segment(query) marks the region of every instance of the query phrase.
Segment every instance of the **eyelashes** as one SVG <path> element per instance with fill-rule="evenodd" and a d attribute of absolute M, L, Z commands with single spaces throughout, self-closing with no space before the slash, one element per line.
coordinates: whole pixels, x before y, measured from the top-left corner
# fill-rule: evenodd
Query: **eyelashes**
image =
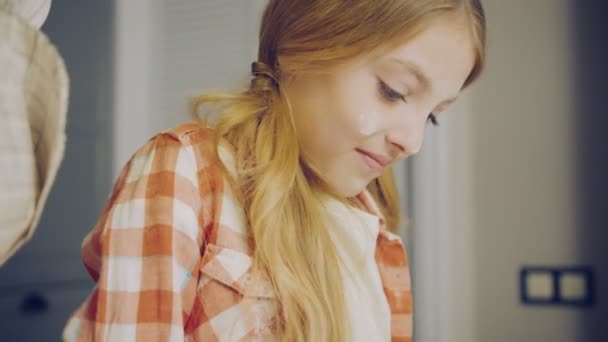
<path fill-rule="evenodd" d="M 394 103 L 401 100 L 407 104 L 407 101 L 404 95 L 396 91 L 390 87 L 384 82 L 378 78 L 378 85 L 380 93 L 384 100 L 390 103 Z M 436 116 L 432 113 L 430 113 L 427 118 L 427 122 L 429 121 L 435 126 L 439 126 Z"/>
<path fill-rule="evenodd" d="M 439 126 L 439 124 L 436 117 L 433 113 L 430 113 L 427 119 L 427 123 L 428 121 L 432 121 L 430 122 L 435 126 Z"/>
<path fill-rule="evenodd" d="M 384 82 L 381 80 L 379 80 L 379 86 L 381 95 L 388 101 L 391 102 L 395 102 L 399 100 L 401 100 L 407 103 L 407 102 L 404 95 L 396 91 L 390 87 Z"/>

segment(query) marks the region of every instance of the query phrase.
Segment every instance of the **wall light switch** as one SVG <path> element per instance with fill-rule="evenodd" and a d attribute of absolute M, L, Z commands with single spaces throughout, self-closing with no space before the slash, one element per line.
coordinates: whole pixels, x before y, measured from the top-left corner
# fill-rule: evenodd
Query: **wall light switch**
<path fill-rule="evenodd" d="M 584 306 L 593 305 L 594 300 L 593 271 L 589 268 L 568 268 L 560 271 L 558 275 L 558 289 L 560 302 L 566 304 Z"/>
<path fill-rule="evenodd" d="M 594 300 L 593 273 L 591 267 L 552 267 L 536 266 L 534 267 L 524 267 L 520 272 L 520 293 L 522 302 L 526 304 L 549 305 L 582 306 L 593 306 Z"/>
<path fill-rule="evenodd" d="M 581 273 L 562 273 L 559 279 L 560 298 L 567 300 L 573 300 L 578 301 L 582 300 L 586 297 L 587 281 L 586 277 Z"/>
<path fill-rule="evenodd" d="M 553 281 L 553 277 L 552 273 L 548 272 L 531 272 L 527 274 L 526 282 L 527 294 L 528 298 L 535 299 L 539 299 L 548 300 L 553 298 L 554 294 Z"/>

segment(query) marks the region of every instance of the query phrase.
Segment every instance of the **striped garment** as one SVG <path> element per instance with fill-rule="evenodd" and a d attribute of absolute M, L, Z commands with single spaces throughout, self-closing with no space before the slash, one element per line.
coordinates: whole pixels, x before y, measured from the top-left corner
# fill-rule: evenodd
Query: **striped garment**
<path fill-rule="evenodd" d="M 194 123 L 183 125 L 155 136 L 136 152 L 123 169 L 96 226 L 84 239 L 82 247 L 83 263 L 96 284 L 91 293 L 68 320 L 62 337 L 66 341 L 274 341 L 279 339 L 279 304 L 268 279 L 253 275 L 251 269 L 253 252 L 246 240 L 246 222 L 243 209 L 236 201 L 213 151 L 213 128 Z M 357 196 L 364 203 L 366 211 L 380 218 L 380 231 L 376 242 L 375 259 L 391 314 L 391 341 L 412 341 L 412 302 L 409 269 L 405 249 L 399 237 L 387 230 L 385 222 L 369 193 L 365 191 Z"/>

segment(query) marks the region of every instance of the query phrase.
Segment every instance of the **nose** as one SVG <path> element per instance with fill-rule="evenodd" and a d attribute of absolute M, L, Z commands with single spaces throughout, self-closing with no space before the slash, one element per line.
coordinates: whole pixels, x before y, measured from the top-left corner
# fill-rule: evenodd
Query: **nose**
<path fill-rule="evenodd" d="M 386 139 L 389 145 L 393 155 L 397 159 L 402 159 L 415 154 L 419 152 L 423 142 L 426 126 L 426 118 L 422 119 L 421 120 L 419 115 L 416 120 L 411 120 L 395 125 L 386 132 Z"/>

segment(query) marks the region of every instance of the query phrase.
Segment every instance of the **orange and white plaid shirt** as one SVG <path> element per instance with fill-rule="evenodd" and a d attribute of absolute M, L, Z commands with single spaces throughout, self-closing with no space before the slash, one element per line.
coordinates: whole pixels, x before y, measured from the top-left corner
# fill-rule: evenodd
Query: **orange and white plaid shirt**
<path fill-rule="evenodd" d="M 82 247 L 83 263 L 96 284 L 91 293 L 68 320 L 62 336 L 65 341 L 272 341 L 279 340 L 278 324 L 280 308 L 273 289 L 267 279 L 253 276 L 251 270 L 253 252 L 246 240 L 246 222 L 243 208 L 237 203 L 213 150 L 213 129 L 201 124 L 186 124 L 155 136 L 136 152 L 124 167 L 96 226 L 84 239 Z M 391 341 L 412 342 L 412 300 L 409 269 L 406 252 L 400 238 L 387 230 L 385 222 L 370 194 L 365 191 L 358 195 L 368 212 L 380 218 L 380 229 L 376 243 L 375 259 L 391 314 Z"/>

